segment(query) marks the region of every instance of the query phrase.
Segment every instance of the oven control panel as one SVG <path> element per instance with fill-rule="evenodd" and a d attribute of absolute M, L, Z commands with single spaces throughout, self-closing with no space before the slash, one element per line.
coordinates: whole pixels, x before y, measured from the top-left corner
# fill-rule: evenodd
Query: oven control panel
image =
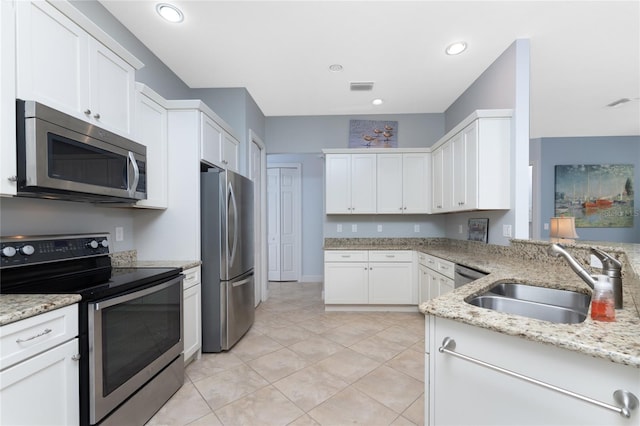
<path fill-rule="evenodd" d="M 43 263 L 110 254 L 109 234 L 86 234 L 88 235 L 26 237 L 22 236 L 8 237 L 0 237 L 0 266 L 1 268 Z"/>

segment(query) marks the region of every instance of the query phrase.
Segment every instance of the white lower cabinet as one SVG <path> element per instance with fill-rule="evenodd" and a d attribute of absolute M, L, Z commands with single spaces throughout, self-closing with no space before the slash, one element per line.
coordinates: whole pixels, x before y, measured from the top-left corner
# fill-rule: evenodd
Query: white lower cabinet
<path fill-rule="evenodd" d="M 0 425 L 79 425 L 79 376 L 78 315 L 77 304 L 32 317 L 0 327 L 1 360 L 0 371 Z"/>
<path fill-rule="evenodd" d="M 426 395 L 425 425 L 565 425 L 637 425 L 640 420 L 640 413 L 637 409 L 631 412 L 631 418 L 626 418 L 613 411 L 490 369 L 484 366 L 439 351 L 445 336 L 455 340 L 454 351 L 473 358 L 611 405 L 617 405 L 613 397 L 614 390 L 623 389 L 640 396 L 640 369 L 556 347 L 438 317 L 427 316 L 426 335 L 432 338 L 426 340 Z"/>
<path fill-rule="evenodd" d="M 424 253 L 418 253 L 417 257 L 418 261 L 418 265 L 420 296 L 420 303 L 421 303 L 452 291 L 454 290 L 454 274 L 455 263 Z"/>
<path fill-rule="evenodd" d="M 185 365 L 191 361 L 200 357 L 201 341 L 201 289 L 200 266 L 183 271 L 185 277 L 183 287 L 183 306 L 184 316 L 183 320 L 184 336 L 184 359 Z"/>
<path fill-rule="evenodd" d="M 418 302 L 418 295 L 417 282 L 413 277 L 412 252 L 404 250 L 396 251 L 336 250 L 325 251 L 325 273 L 324 277 L 325 304 L 416 305 Z"/>

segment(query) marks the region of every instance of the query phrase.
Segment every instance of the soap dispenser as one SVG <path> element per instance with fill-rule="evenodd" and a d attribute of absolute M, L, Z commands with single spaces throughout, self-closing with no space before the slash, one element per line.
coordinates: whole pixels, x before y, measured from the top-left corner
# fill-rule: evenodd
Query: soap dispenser
<path fill-rule="evenodd" d="M 615 321 L 615 304 L 613 286 L 609 277 L 605 275 L 597 275 L 593 278 L 596 278 L 592 297 L 591 312 L 591 317 L 593 320 L 609 322 Z"/>

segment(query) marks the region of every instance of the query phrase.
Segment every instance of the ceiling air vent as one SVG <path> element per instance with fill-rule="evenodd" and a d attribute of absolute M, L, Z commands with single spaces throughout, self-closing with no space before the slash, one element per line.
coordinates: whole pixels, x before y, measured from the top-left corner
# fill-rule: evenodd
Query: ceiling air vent
<path fill-rule="evenodd" d="M 373 88 L 374 82 L 351 82 L 350 85 L 350 90 L 353 91 L 371 91 Z"/>

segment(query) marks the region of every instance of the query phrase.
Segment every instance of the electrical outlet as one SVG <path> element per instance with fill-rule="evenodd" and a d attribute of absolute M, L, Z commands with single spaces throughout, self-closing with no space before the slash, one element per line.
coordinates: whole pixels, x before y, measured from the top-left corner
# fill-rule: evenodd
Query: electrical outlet
<path fill-rule="evenodd" d="M 415 224 L 414 227 L 414 233 L 419 233 L 420 231 L 420 226 L 419 224 Z"/>
<path fill-rule="evenodd" d="M 123 227 L 116 227 L 115 230 L 115 239 L 118 243 L 119 242 L 124 240 L 124 232 Z"/>
<path fill-rule="evenodd" d="M 377 226 L 377 232 L 382 232 L 382 226 L 383 225 L 379 224 Z"/>
<path fill-rule="evenodd" d="M 342 233 L 342 224 L 337 224 L 336 232 L 338 233 Z"/>
<path fill-rule="evenodd" d="M 549 230 L 549 223 L 544 223 L 543 228 L 545 230 Z"/>
<path fill-rule="evenodd" d="M 512 235 L 512 226 L 510 225 L 504 224 L 503 227 L 503 236 L 506 237 L 511 237 Z"/>
<path fill-rule="evenodd" d="M 357 233 L 357 224 L 352 224 L 351 229 L 351 231 L 355 233 L 356 231 Z"/>
<path fill-rule="evenodd" d="M 458 233 L 461 234 L 463 233 L 463 225 L 459 225 L 458 229 Z"/>

